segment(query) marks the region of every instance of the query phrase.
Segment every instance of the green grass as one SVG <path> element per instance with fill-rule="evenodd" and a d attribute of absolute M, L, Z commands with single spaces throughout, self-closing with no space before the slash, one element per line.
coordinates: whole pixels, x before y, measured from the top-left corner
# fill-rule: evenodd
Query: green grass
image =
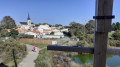
<path fill-rule="evenodd" d="M 35 62 L 35 67 L 47 67 L 51 66 L 52 62 L 52 56 L 51 52 L 47 51 L 47 49 L 44 49 L 40 51 L 39 50 L 39 54 L 37 58 L 34 62 Z"/>

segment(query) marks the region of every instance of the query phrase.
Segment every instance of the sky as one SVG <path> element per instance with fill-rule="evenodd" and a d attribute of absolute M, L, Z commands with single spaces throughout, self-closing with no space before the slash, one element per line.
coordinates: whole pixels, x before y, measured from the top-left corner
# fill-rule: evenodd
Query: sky
<path fill-rule="evenodd" d="M 82 24 L 86 24 L 88 20 L 93 20 L 93 16 L 95 15 L 95 0 L 0 0 L 0 20 L 2 20 L 4 16 L 10 16 L 15 20 L 16 24 L 19 22 L 26 22 L 27 20 L 28 12 L 30 15 L 31 21 L 35 23 L 35 24 L 42 23 L 48 23 L 52 25 L 56 24 L 69 25 L 70 22 L 74 21 Z M 120 0 L 114 0 L 113 11 L 113 15 L 115 15 L 115 19 L 113 19 L 113 22 L 120 22 Z"/>

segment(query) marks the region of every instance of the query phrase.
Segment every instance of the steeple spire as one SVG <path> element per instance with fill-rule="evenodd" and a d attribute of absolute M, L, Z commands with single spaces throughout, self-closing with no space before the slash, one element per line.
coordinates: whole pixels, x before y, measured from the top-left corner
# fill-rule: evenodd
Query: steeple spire
<path fill-rule="evenodd" d="M 28 12 L 28 16 L 27 20 L 30 20 L 29 14 Z"/>

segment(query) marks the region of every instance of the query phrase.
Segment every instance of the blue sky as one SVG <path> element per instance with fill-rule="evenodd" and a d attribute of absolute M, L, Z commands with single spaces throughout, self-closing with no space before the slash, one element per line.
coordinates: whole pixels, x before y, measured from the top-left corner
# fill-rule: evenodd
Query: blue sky
<path fill-rule="evenodd" d="M 4 16 L 11 16 L 16 22 L 17 23 L 21 21 L 26 21 L 28 12 L 29 12 L 31 20 L 32 20 L 32 22 L 36 23 L 36 24 L 40 22 L 41 23 L 45 22 L 53 25 L 56 24 L 69 25 L 70 22 L 75 21 L 82 24 L 86 24 L 87 21 L 91 19 L 93 19 L 93 17 L 95 14 L 95 0 L 0 0 L 0 20 L 2 20 Z M 113 22 L 118 22 L 116 21 L 120 22 L 120 0 L 114 0 L 113 15 L 117 16 L 115 17 L 117 18 L 113 19 Z M 86 23 L 85 21 L 86 19 Z"/>

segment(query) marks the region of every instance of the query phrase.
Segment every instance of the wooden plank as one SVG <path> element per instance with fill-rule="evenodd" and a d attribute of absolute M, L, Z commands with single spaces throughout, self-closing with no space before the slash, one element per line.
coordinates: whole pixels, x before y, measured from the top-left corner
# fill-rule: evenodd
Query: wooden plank
<path fill-rule="evenodd" d="M 120 55 L 120 49 L 107 49 L 107 55 Z"/>
<path fill-rule="evenodd" d="M 48 45 L 47 48 L 47 50 L 60 51 L 72 52 L 85 53 L 89 53 L 94 54 L 94 48 L 86 47 L 80 47 L 66 46 L 58 46 L 52 45 Z M 107 49 L 107 55 L 120 55 L 120 49 Z"/>
<path fill-rule="evenodd" d="M 112 16 L 113 2 L 113 0 L 96 0 L 96 6 L 95 11 L 96 9 L 95 16 Z M 110 32 L 111 30 L 111 21 L 113 20 L 109 19 L 96 19 L 95 22 L 95 28 L 96 26 L 95 31 L 98 32 Z M 101 26 L 102 26 L 102 27 L 101 28 Z"/>
<path fill-rule="evenodd" d="M 94 48 L 84 47 L 79 47 L 73 46 L 75 47 L 71 46 L 60 46 L 48 45 L 47 48 L 47 50 L 62 51 L 70 52 L 74 52 L 85 53 L 94 53 Z"/>
<path fill-rule="evenodd" d="M 93 67 L 106 67 L 106 58 L 107 46 L 108 36 L 108 32 L 111 31 L 111 27 L 110 29 L 111 25 L 111 19 L 95 19 L 95 32 L 94 37 L 95 35 L 94 44 L 94 58 Z M 114 0 L 96 0 L 96 11 L 95 16 L 112 16 L 113 1 Z"/>
<path fill-rule="evenodd" d="M 95 46 L 94 51 L 94 62 L 93 67 L 105 67 L 106 65 L 106 56 L 107 46 L 107 42 L 108 34 L 106 31 L 105 33 L 103 32 L 99 33 L 101 32 L 95 32 L 95 40 L 94 45 L 95 43 L 94 48 Z"/>

